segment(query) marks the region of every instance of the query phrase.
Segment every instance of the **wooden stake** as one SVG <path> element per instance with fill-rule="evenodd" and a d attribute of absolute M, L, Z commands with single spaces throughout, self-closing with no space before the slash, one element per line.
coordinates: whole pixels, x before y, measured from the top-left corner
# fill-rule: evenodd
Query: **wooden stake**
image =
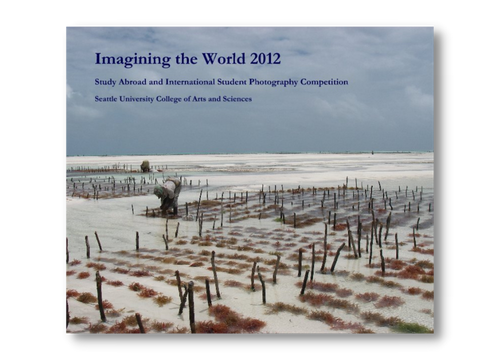
<path fill-rule="evenodd" d="M 68 327 L 70 319 L 69 306 L 67 298 L 66 300 L 66 328 Z"/>
<path fill-rule="evenodd" d="M 86 250 L 86 254 L 87 258 L 90 258 L 90 248 L 88 238 L 88 236 L 85 236 Z"/>
<path fill-rule="evenodd" d="M 396 259 L 399 259 L 399 250 L 398 239 L 398 235 L 396 232 L 395 236 L 396 252 Z"/>
<path fill-rule="evenodd" d="M 68 243 L 68 239 L 66 236 L 66 262 L 68 265 L 69 261 L 69 250 Z"/>
<path fill-rule="evenodd" d="M 168 213 L 167 211 L 166 217 L 165 232 L 165 237 L 168 242 Z"/>
<path fill-rule="evenodd" d="M 223 202 L 221 198 L 221 229 L 223 226 Z"/>
<path fill-rule="evenodd" d="M 383 226 L 381 222 L 380 224 L 379 231 L 379 237 L 378 235 L 379 243 L 380 248 L 382 248 L 382 237 L 381 239 L 382 234 L 382 230 Z"/>
<path fill-rule="evenodd" d="M 310 280 L 312 283 L 313 279 L 314 272 L 315 258 L 315 243 L 313 243 L 312 246 L 312 251 L 311 268 L 311 273 Z"/>
<path fill-rule="evenodd" d="M 102 248 L 97 232 L 95 232 L 96 239 L 100 250 L 102 253 Z"/>
<path fill-rule="evenodd" d="M 188 288 L 184 283 L 184 290 L 185 290 L 181 300 L 179 311 L 178 315 L 181 315 L 185 306 L 185 304 L 187 300 L 188 292 Z"/>
<path fill-rule="evenodd" d="M 176 278 L 177 282 L 178 292 L 179 294 L 180 302 L 182 302 L 183 297 L 182 293 L 182 289 L 181 284 L 180 274 L 178 270 L 176 270 L 175 273 Z"/>
<path fill-rule="evenodd" d="M 200 190 L 199 200 L 197 205 L 197 209 L 195 221 L 197 221 L 199 216 L 199 210 L 201 202 L 201 200 L 203 189 Z"/>
<path fill-rule="evenodd" d="M 142 316 L 138 313 L 135 314 L 136 319 L 140 332 L 141 333 L 145 333 L 145 330 L 142 323 L 141 317 Z"/>
<path fill-rule="evenodd" d="M 139 233 L 140 232 L 136 231 L 136 251 L 139 251 Z"/>
<path fill-rule="evenodd" d="M 350 230 L 348 230 L 348 235 L 349 241 L 352 245 L 352 247 L 355 260 L 356 259 L 358 258 L 357 252 L 354 240 L 352 235 L 352 231 Z"/>
<path fill-rule="evenodd" d="M 373 252 L 373 222 L 372 225 L 372 236 L 370 241 L 370 245 L 369 260 L 369 265 L 371 265 Z"/>
<path fill-rule="evenodd" d="M 216 294 L 219 299 L 221 298 L 221 294 L 220 294 L 218 281 L 216 269 L 215 264 L 215 251 L 212 251 L 211 259 L 213 274 L 214 274 L 214 278 L 216 290 Z"/>
<path fill-rule="evenodd" d="M 274 272 L 273 273 L 273 283 L 276 284 L 277 282 L 276 278 L 277 276 L 277 272 L 279 267 L 280 259 L 281 258 L 280 255 L 276 255 L 277 257 L 277 259 Z"/>
<path fill-rule="evenodd" d="M 307 283 L 307 281 L 310 270 L 306 270 L 306 271 L 302 285 L 302 286 L 301 290 L 300 295 L 304 295 L 305 290 Z"/>
<path fill-rule="evenodd" d="M 320 271 L 323 272 L 325 267 L 327 255 L 327 235 L 328 225 L 326 222 L 325 224 L 324 243 L 323 241 L 324 249 L 322 264 Z"/>
<path fill-rule="evenodd" d="M 386 221 L 386 230 L 385 234 L 384 241 L 387 241 L 388 234 L 390 226 L 392 212 L 391 211 Z"/>
<path fill-rule="evenodd" d="M 165 244 L 166 250 L 168 250 L 168 240 L 165 235 L 164 233 L 162 236 Z"/>
<path fill-rule="evenodd" d="M 385 261 L 383 255 L 383 251 L 384 250 L 380 249 L 381 263 L 382 274 L 385 274 Z"/>
<path fill-rule="evenodd" d="M 344 242 L 337 250 L 336 254 L 334 258 L 334 260 L 331 267 L 330 272 L 333 273 L 337 262 L 341 251 L 344 248 L 345 244 Z"/>
<path fill-rule="evenodd" d="M 194 283 L 195 282 L 191 281 L 188 284 L 188 295 L 189 313 L 189 317 L 191 333 L 196 333 L 195 324 L 195 315 L 194 302 L 194 298 L 193 289 Z"/>
<path fill-rule="evenodd" d="M 358 239 L 358 257 L 361 258 L 361 245 L 362 229 L 362 225 L 359 219 L 359 215 L 358 218 L 358 227 L 357 231 Z"/>
<path fill-rule="evenodd" d="M 203 214 L 202 212 L 200 217 L 199 218 L 199 222 L 198 220 L 199 226 L 199 235 L 200 239 L 202 236 L 203 220 Z"/>
<path fill-rule="evenodd" d="M 303 249 L 301 248 L 299 249 L 298 266 L 298 277 L 302 276 L 301 275 L 302 265 L 302 257 Z"/>
<path fill-rule="evenodd" d="M 263 280 L 262 276 L 260 272 L 260 268 L 261 267 L 257 266 L 257 270 L 259 279 L 261 283 L 262 289 L 262 298 L 263 304 L 266 304 L 266 293 L 265 284 Z"/>
<path fill-rule="evenodd" d="M 211 296 L 210 292 L 209 279 L 207 278 L 206 277 L 205 282 L 206 291 L 208 306 L 211 307 L 212 305 Z"/>
<path fill-rule="evenodd" d="M 106 318 L 103 305 L 102 294 L 102 288 L 101 290 L 102 283 L 102 279 L 99 273 L 99 271 L 96 271 L 96 281 L 97 289 L 98 301 L 98 305 L 100 313 L 101 320 L 104 322 L 106 322 Z"/>
<path fill-rule="evenodd" d="M 256 268 L 257 263 L 255 260 L 253 263 L 251 277 L 251 290 L 254 291 L 255 291 L 254 280 Z"/>

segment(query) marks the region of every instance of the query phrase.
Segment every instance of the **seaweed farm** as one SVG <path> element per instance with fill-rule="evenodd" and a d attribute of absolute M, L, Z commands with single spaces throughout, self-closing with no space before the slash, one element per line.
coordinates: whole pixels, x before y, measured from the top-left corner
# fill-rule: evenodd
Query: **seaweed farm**
<path fill-rule="evenodd" d="M 66 267 L 67 333 L 148 333 L 199 333 L 284 334 L 288 333 L 359 334 L 434 333 L 434 198 L 432 153 L 392 154 L 309 154 L 197 155 L 148 157 L 153 166 L 152 172 L 142 173 L 138 170 L 143 157 L 135 156 L 117 158 L 67 158 L 66 196 L 67 212 Z M 169 176 L 180 176 L 183 184 L 177 216 L 162 213 L 152 188 Z"/>

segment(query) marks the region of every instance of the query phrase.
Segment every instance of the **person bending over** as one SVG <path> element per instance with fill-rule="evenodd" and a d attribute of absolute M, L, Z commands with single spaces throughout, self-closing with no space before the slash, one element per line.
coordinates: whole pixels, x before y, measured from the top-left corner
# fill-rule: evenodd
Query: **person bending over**
<path fill-rule="evenodd" d="M 154 189 L 154 193 L 161 201 L 161 210 L 164 215 L 169 209 L 173 209 L 174 215 L 177 215 L 178 207 L 178 199 L 181 189 L 181 180 L 170 176 L 162 185 L 156 185 Z"/>

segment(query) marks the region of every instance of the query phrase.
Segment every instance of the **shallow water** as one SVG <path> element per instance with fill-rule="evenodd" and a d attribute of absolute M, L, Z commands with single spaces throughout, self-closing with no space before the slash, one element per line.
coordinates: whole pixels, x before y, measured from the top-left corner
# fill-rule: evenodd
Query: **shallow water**
<path fill-rule="evenodd" d="M 151 187 L 155 178 L 159 181 L 171 175 L 183 176 L 186 184 L 181 193 L 179 204 L 198 200 L 202 189 L 202 200 L 223 196 L 228 197 L 230 193 L 240 196 L 242 192 L 252 192 L 273 190 L 319 187 L 337 187 L 347 183 L 348 187 L 369 188 L 379 189 L 379 184 L 388 193 L 407 189 L 433 193 L 433 153 L 379 153 L 373 154 L 275 154 L 177 155 L 90 157 L 67 157 L 67 188 L 70 195 L 72 182 L 87 181 L 91 178 L 98 183 L 112 176 L 117 183 L 129 177 L 135 178 L 137 185 L 143 177 Z M 135 230 L 145 225 L 156 238 L 160 226 L 158 219 L 140 217 L 132 215 L 132 206 L 137 214 L 148 208 L 159 207 L 159 200 L 150 192 L 146 195 L 112 199 L 84 200 L 68 196 L 67 207 L 67 237 L 72 238 L 81 238 L 98 230 L 105 236 L 120 241 L 124 238 L 135 238 Z M 143 174 L 138 172 L 116 173 L 87 173 L 70 171 L 79 167 L 89 167 L 93 169 L 109 167 L 123 168 L 123 164 L 131 169 L 138 171 L 140 164 L 147 158 L 153 167 L 160 167 L 166 171 Z M 140 237 L 147 244 L 149 231 Z"/>
<path fill-rule="evenodd" d="M 139 173 L 113 174 L 117 180 L 122 180 L 128 176 L 135 176 L 138 182 L 142 177 L 161 179 L 171 175 L 183 176 L 194 185 L 206 186 L 207 179 L 211 190 L 222 189 L 238 191 L 252 190 L 257 191 L 262 187 L 275 186 L 288 188 L 320 186 L 338 186 L 348 182 L 348 186 L 354 186 L 357 178 L 358 187 L 370 184 L 376 186 L 381 182 L 385 188 L 394 188 L 398 186 L 433 188 L 434 154 L 430 152 L 422 153 L 332 154 L 236 154 L 214 155 L 176 155 L 89 157 L 67 157 L 67 175 L 77 178 L 79 173 L 71 173 L 71 169 L 90 167 L 94 169 L 106 167 L 139 171 L 139 167 L 143 160 L 149 160 L 155 172 L 145 175 Z M 97 173 L 93 176 L 103 178 L 110 175 L 105 173 Z"/>

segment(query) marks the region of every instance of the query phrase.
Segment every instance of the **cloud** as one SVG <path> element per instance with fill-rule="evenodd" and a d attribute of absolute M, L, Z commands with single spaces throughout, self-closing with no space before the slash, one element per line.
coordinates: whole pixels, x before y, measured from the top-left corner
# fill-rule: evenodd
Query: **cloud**
<path fill-rule="evenodd" d="M 75 117 L 79 119 L 79 121 L 86 121 L 94 119 L 101 118 L 102 116 L 102 112 L 97 109 L 93 107 L 76 104 L 71 104 L 73 105 L 68 106 L 68 116 Z"/>
<path fill-rule="evenodd" d="M 67 84 L 66 87 L 66 93 L 67 99 L 70 99 L 74 96 L 74 92 L 72 88 Z"/>
<path fill-rule="evenodd" d="M 419 88 L 414 85 L 410 85 L 405 87 L 405 93 L 411 104 L 416 107 L 421 109 L 428 110 L 428 109 L 433 110 L 433 96 L 425 93 Z"/>
<path fill-rule="evenodd" d="M 345 93 L 331 101 L 327 101 L 323 99 L 319 99 L 317 102 L 318 108 L 322 113 L 328 117 L 336 120 L 341 123 L 354 122 L 357 124 L 362 124 L 368 122 L 378 121 L 382 120 L 382 116 L 377 108 L 375 108 L 362 100 L 354 93 Z"/>
<path fill-rule="evenodd" d="M 86 139 L 95 137 L 92 129 L 81 125 L 98 118 L 102 126 L 115 129 L 117 139 L 95 140 L 88 153 L 106 153 L 114 147 L 122 149 L 126 129 L 141 129 L 129 143 L 127 153 L 164 152 L 166 147 L 156 134 L 166 132 L 174 134 L 169 140 L 169 146 L 189 152 L 193 137 L 202 137 L 209 133 L 222 139 L 238 135 L 242 129 L 247 135 L 244 140 L 237 142 L 219 142 L 209 150 L 225 152 L 256 151 L 279 151 L 277 144 L 300 143 L 302 151 L 316 151 L 319 142 L 312 135 L 316 130 L 342 124 L 353 129 L 343 140 L 354 148 L 363 146 L 359 132 L 371 129 L 384 129 L 389 137 L 392 129 L 404 129 L 409 125 L 422 128 L 421 135 L 432 140 L 432 111 L 406 111 L 410 108 L 433 109 L 433 28 L 415 28 L 255 27 L 209 27 L 205 28 L 187 27 L 84 27 L 67 29 L 67 101 L 68 155 L 73 152 L 73 143 L 85 144 Z M 95 78 L 104 80 L 125 78 L 134 80 L 147 79 L 200 80 L 217 78 L 243 80 L 253 77 L 263 80 L 340 79 L 349 81 L 349 86 L 300 86 L 294 87 L 244 86 L 95 86 Z M 156 103 L 151 104 L 109 103 L 95 103 L 95 95 L 103 97 L 116 96 L 167 96 L 178 97 L 193 96 L 210 97 L 227 96 L 252 97 L 252 103 Z M 158 65 L 135 65 L 130 70 L 118 65 L 95 65 L 95 52 L 101 52 L 103 56 L 146 56 L 150 53 L 156 56 L 172 56 L 172 67 L 165 69 Z M 209 65 L 204 63 L 202 53 L 215 52 L 221 55 L 246 54 L 247 64 Z M 280 53 L 281 64 L 250 64 L 251 53 Z M 175 56 L 182 53 L 199 58 L 197 64 L 175 64 Z M 343 151 L 342 143 L 329 141 L 325 138 L 322 149 L 328 151 Z M 369 134 L 380 146 L 373 149 L 383 150 L 388 142 Z M 272 141 L 265 141 L 259 134 L 272 131 Z M 400 150 L 412 150 L 407 143 L 400 142 Z M 287 127 L 304 130 L 291 133 L 283 131 Z M 354 126 L 361 124 L 364 129 L 355 131 Z M 195 151 L 205 151 L 200 145 Z M 86 152 L 79 148 L 78 153 Z"/>

